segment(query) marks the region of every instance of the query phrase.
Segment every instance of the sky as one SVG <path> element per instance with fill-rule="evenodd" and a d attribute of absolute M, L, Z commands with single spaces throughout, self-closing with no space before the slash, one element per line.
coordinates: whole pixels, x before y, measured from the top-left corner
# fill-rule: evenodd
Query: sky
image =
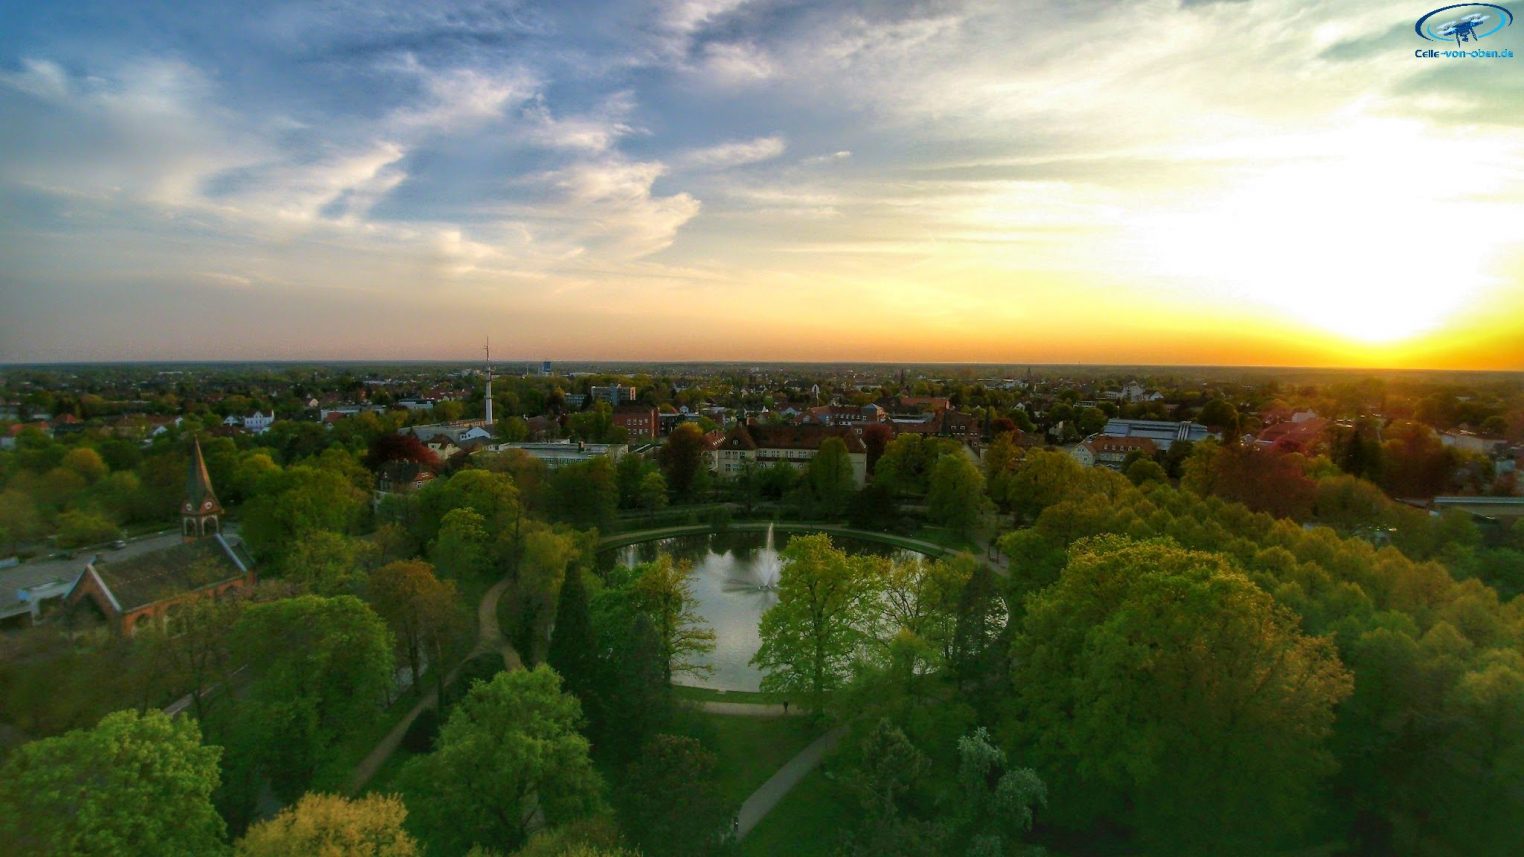
<path fill-rule="evenodd" d="M 1148 0 L 818 3 L 757 0 L 642 2 L 7 2 L 0 12 L 0 362 L 190 359 L 468 359 L 487 337 L 502 360 L 755 360 L 1283 365 L 1524 370 L 1524 21 L 1469 46 L 1518 53 L 1519 59 L 1425 59 L 1413 23 L 1433 6 L 1389 0 Z"/>

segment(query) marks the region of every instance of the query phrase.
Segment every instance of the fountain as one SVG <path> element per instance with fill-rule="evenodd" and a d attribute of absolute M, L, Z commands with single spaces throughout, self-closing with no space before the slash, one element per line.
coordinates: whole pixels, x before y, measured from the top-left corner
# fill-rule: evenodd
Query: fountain
<path fill-rule="evenodd" d="M 764 545 L 749 563 L 733 563 L 733 573 L 727 576 L 725 582 L 725 592 L 746 592 L 771 593 L 775 591 L 781 574 L 781 558 L 774 541 L 774 525 L 769 523 L 766 533 Z"/>
<path fill-rule="evenodd" d="M 757 628 L 763 614 L 777 602 L 782 563 L 777 541 L 787 545 L 788 534 L 776 535 L 772 524 L 764 532 L 716 534 L 675 538 L 632 545 L 607 554 L 604 561 L 629 566 L 652 560 L 664 553 L 692 563 L 693 572 L 689 579 L 699 614 L 716 632 L 716 649 L 701 660 L 713 668 L 712 675 L 680 677 L 679 682 L 732 691 L 756 691 L 763 674 L 749 662 L 761 644 Z M 880 545 L 843 542 L 852 552 L 886 552 Z"/>

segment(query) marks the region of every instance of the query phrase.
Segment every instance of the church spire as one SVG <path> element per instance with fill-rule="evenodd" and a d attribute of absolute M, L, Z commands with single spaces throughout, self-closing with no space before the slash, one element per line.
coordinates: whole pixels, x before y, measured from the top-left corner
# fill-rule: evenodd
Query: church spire
<path fill-rule="evenodd" d="M 210 478 L 200 446 L 198 437 L 193 436 L 193 446 L 188 472 L 186 496 L 182 505 L 182 537 L 187 541 L 220 532 L 220 515 L 224 512 L 214 493 Z"/>

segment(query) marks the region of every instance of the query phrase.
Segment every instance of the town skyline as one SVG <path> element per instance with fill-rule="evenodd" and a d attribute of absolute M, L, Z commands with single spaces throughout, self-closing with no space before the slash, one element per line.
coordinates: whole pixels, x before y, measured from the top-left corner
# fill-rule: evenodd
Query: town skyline
<path fill-rule="evenodd" d="M 1524 221 L 1524 101 L 1505 60 L 1431 63 L 1414 56 L 1417 9 L 1372 0 L 1314 7 L 1288 0 L 1123 3 L 1077 15 L 1068 3 L 889 3 L 855 10 L 830 4 L 684 0 L 665 3 L 467 3 L 425 10 L 377 3 L 341 11 L 281 3 L 257 13 L 214 3 L 194 17 L 166 7 L 12 5 L 0 13 L 0 106 L 11 119 L 0 138 L 0 362 L 220 359 L 460 359 L 489 327 L 505 347 L 533 359 L 883 361 L 1524 369 L 1524 249 L 1509 225 Z M 1488 37 L 1488 46 L 1519 51 L 1515 26 Z"/>

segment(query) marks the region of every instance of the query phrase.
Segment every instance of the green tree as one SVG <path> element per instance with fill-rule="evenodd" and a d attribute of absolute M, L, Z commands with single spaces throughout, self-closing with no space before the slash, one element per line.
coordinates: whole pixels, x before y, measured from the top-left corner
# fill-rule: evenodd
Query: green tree
<path fill-rule="evenodd" d="M 578 731 L 582 713 L 575 697 L 561 691 L 559 677 L 544 665 L 531 671 L 501 672 L 489 682 L 477 683 L 452 712 L 440 733 L 436 751 L 408 762 L 402 775 L 408 793 L 419 797 L 413 811 L 429 842 L 443 853 L 462 853 L 475 844 L 514 848 L 524 843 L 536 808 L 550 825 L 559 825 L 601 811 L 603 784 L 591 761 L 588 742 Z"/>
<path fill-rule="evenodd" d="M 832 437 L 824 440 L 806 469 L 805 482 L 813 499 L 823 515 L 834 518 L 843 514 L 855 488 L 851 460 L 845 443 L 840 437 Z"/>
<path fill-rule="evenodd" d="M 1083 468 L 1068 454 L 1056 451 L 1035 450 L 1026 456 L 1007 484 L 1006 504 L 1019 520 L 1033 521 L 1045 509 L 1055 504 L 1074 491 L 1081 479 Z"/>
<path fill-rule="evenodd" d="M 794 536 L 783 552 L 784 567 L 778 586 L 778 602 L 764 614 L 759 627 L 761 646 L 751 662 L 767 672 L 762 682 L 762 690 L 807 693 L 818 711 L 825 693 L 841 685 L 850 672 L 866 620 L 868 581 L 852 558 L 833 546 L 827 535 Z"/>
<path fill-rule="evenodd" d="M 356 593 L 363 582 L 365 566 L 373 559 L 374 551 L 369 541 L 326 530 L 314 530 L 301 536 L 287 552 L 282 564 L 283 576 L 311 593 L 326 596 Z"/>
<path fill-rule="evenodd" d="M 913 744 L 900 728 L 882 717 L 873 729 L 866 734 L 857 750 L 856 764 L 847 780 L 848 787 L 856 796 L 861 812 L 849 837 L 846 852 L 854 857 L 913 857 L 924 854 L 947 853 L 946 830 L 940 825 L 920 820 L 914 816 L 911 797 L 920 785 L 932 772 L 931 760 Z"/>
<path fill-rule="evenodd" d="M 421 845 L 402 828 L 408 812 L 399 796 L 372 794 L 351 800 L 337 795 L 308 793 L 294 805 L 284 808 L 275 817 L 253 825 L 235 845 L 234 857 L 416 857 L 424 852 Z"/>
<path fill-rule="evenodd" d="M 638 492 L 638 505 L 651 516 L 668 505 L 668 493 L 665 479 L 659 471 L 652 470 L 645 475 L 641 480 Z"/>
<path fill-rule="evenodd" d="M 1306 826 L 1318 782 L 1334 768 L 1325 744 L 1333 723 L 1335 705 L 1350 693 L 1351 680 L 1327 639 L 1302 636 L 1296 617 L 1247 579 L 1222 555 L 1185 550 L 1168 543 L 1104 537 L 1076 544 L 1059 582 L 1031 597 L 1012 651 L 1014 703 L 1011 731 L 1030 744 L 1056 799 L 1055 816 L 1062 823 L 1087 825 L 1106 817 L 1133 825 L 1151 847 L 1174 853 L 1261 850 Z"/>
<path fill-rule="evenodd" d="M 485 518 L 471 506 L 460 506 L 445 513 L 430 555 L 440 572 L 455 580 L 470 580 L 487 576 L 491 566 L 489 552 L 490 545 Z"/>
<path fill-rule="evenodd" d="M 1032 768 L 1009 768 L 1005 754 L 992 743 L 986 729 L 980 726 L 972 733 L 959 739 L 957 746 L 959 795 L 958 812 L 971 842 L 970 853 L 1008 854 L 1007 842 L 1016 840 L 1032 828 L 1036 809 L 1047 804 L 1047 786 Z"/>
<path fill-rule="evenodd" d="M 1162 483 L 1167 481 L 1167 474 L 1163 466 L 1151 459 L 1145 458 L 1139 458 L 1126 468 L 1125 474 L 1129 481 L 1136 485 L 1140 486 L 1148 482 Z"/>
<path fill-rule="evenodd" d="M 367 497 L 342 475 L 333 471 L 302 465 L 266 477 L 261 481 L 256 494 L 246 502 L 243 511 L 242 534 L 258 558 L 279 564 L 303 537 L 319 529 L 346 534 L 356 527 L 365 509 Z"/>
<path fill-rule="evenodd" d="M 121 711 L 106 715 L 95 728 L 30 742 L 14 750 L 0 770 L 0 838 L 9 853 L 113 857 L 125 854 L 184 855 L 188 857 L 223 853 L 224 826 L 210 799 L 217 786 L 219 748 L 203 746 L 195 720 L 173 720 L 158 710 L 145 712 Z"/>
<path fill-rule="evenodd" d="M 618 509 L 619 491 L 614 466 L 606 456 L 564 466 L 551 473 L 546 490 L 546 509 L 554 519 L 581 529 L 595 528 L 606 530 L 614 523 Z"/>
<path fill-rule="evenodd" d="M 70 510 L 60 514 L 58 522 L 58 542 L 61 547 L 79 547 L 108 541 L 117 537 L 121 533 L 116 525 L 102 515 L 92 512 L 80 510 Z"/>
<path fill-rule="evenodd" d="M 386 623 L 407 659 L 414 686 L 417 690 L 423 656 L 428 653 L 441 687 L 446 666 L 438 659 L 442 652 L 430 651 L 430 643 L 450 638 L 451 627 L 460 625 L 461 621 L 455 581 L 438 579 L 429 563 L 418 560 L 394 561 L 375 570 L 367 583 L 367 597 L 374 610 Z"/>
<path fill-rule="evenodd" d="M 714 853 L 723 835 L 727 834 L 731 810 L 723 801 L 716 775 L 717 757 L 693 738 L 660 734 L 650 738 L 633 764 L 627 769 L 618 794 L 620 824 L 646 857 L 700 857 Z"/>
<path fill-rule="evenodd" d="M 692 494 L 702 467 L 706 445 L 702 429 L 694 423 L 684 422 L 676 427 L 669 436 L 660 453 L 660 463 L 668 485 L 676 496 L 687 500 Z"/>
<path fill-rule="evenodd" d="M 661 643 L 666 665 L 666 677 L 669 682 L 673 673 L 706 674 L 711 668 L 699 661 L 699 657 L 713 650 L 715 643 L 715 632 L 705 624 L 698 611 L 690 580 L 692 569 L 691 564 L 675 562 L 669 555 L 663 554 L 656 560 L 639 567 L 634 584 L 634 593 L 637 606 L 649 617 Z"/>
<path fill-rule="evenodd" d="M 65 454 L 60 462 L 60 466 L 73 471 L 83 477 L 87 483 L 93 484 L 106 477 L 109 472 L 108 466 L 97 451 L 88 447 L 76 447 Z"/>
<path fill-rule="evenodd" d="M 987 504 L 984 478 L 977 465 L 965 455 L 949 454 L 940 457 L 933 467 L 928 498 L 928 514 L 933 521 L 949 528 L 966 537 L 981 524 Z"/>
<path fill-rule="evenodd" d="M 390 685 L 393 666 L 393 638 L 380 617 L 361 601 L 350 595 L 329 598 L 310 595 L 250 605 L 232 628 L 233 647 L 247 659 L 252 675 L 245 700 L 241 703 L 257 766 L 269 778 L 276 795 L 291 801 L 308 788 L 321 766 L 333 757 L 334 748 L 344 734 L 368 724 L 376 715 Z"/>
<path fill-rule="evenodd" d="M 582 571 L 575 565 L 567 565 L 558 598 L 557 609 L 546 661 L 562 677 L 566 690 L 575 694 L 587 709 L 597 682 L 597 640 L 591 623 L 587 590 Z"/>

